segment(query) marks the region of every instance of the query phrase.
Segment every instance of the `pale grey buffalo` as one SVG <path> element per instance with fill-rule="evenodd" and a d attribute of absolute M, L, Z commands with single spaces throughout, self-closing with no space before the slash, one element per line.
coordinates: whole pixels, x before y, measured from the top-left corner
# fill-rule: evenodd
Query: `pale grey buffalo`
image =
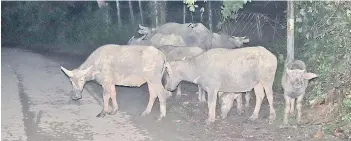
<path fill-rule="evenodd" d="M 281 84 L 284 90 L 285 105 L 284 116 L 283 125 L 287 125 L 288 123 L 288 117 L 289 113 L 292 114 L 294 113 L 294 107 L 295 99 L 297 98 L 296 106 L 297 112 L 297 123 L 300 124 L 301 122 L 301 110 L 302 104 L 301 104 L 305 94 L 305 91 L 308 85 L 308 81 L 318 76 L 316 74 L 307 72 L 305 63 L 303 61 L 299 60 L 294 60 L 290 62 L 286 61 L 281 81 Z"/>
<path fill-rule="evenodd" d="M 147 40 L 151 39 L 152 36 L 157 33 L 166 34 L 174 34 L 179 35 L 183 37 L 187 36 L 189 35 L 185 35 L 188 30 L 190 25 L 191 25 L 190 23 L 182 24 L 171 22 L 170 23 L 166 23 L 156 28 L 152 28 L 141 26 L 139 23 L 139 27 L 140 29 L 138 31 L 139 34 L 146 35 L 145 39 Z"/>
<path fill-rule="evenodd" d="M 155 46 L 163 40 L 159 40 L 160 37 L 156 37 L 152 42 L 151 39 L 157 34 L 162 36 L 169 35 L 177 36 L 179 36 L 183 39 L 185 46 L 198 46 L 205 50 L 212 48 L 227 48 L 231 49 L 241 47 L 250 41 L 245 37 L 239 37 L 231 36 L 224 34 L 213 33 L 208 30 L 202 23 L 193 23 L 195 24 L 189 23 L 184 24 L 174 23 L 167 23 L 157 28 L 150 28 L 139 25 L 140 30 L 137 32 L 144 35 L 143 40 L 150 40 L 151 44 Z M 175 40 L 167 37 L 162 39 L 171 40 Z M 178 44 L 166 44 L 169 45 L 173 45 L 178 46 Z"/>
<path fill-rule="evenodd" d="M 129 40 L 127 44 L 132 45 L 151 45 L 156 47 L 169 46 L 186 46 L 186 45 L 183 40 L 179 35 L 171 34 L 165 34 L 157 33 L 155 34 L 147 40 L 145 39 L 146 35 L 143 35 L 143 36 L 139 38 L 135 38 L 134 36 Z"/>
<path fill-rule="evenodd" d="M 165 54 L 167 62 L 179 60 L 185 60 L 199 55 L 205 51 L 199 47 L 195 46 L 181 46 L 183 47 L 175 46 L 161 46 L 163 47 L 159 47 L 158 49 Z M 200 102 L 204 102 L 206 101 L 205 99 L 204 92 L 200 86 L 198 84 L 198 98 Z M 181 90 L 181 84 L 179 84 L 177 88 L 176 97 L 178 99 L 180 98 L 182 93 Z"/>
<path fill-rule="evenodd" d="M 237 111 L 240 116 L 243 112 L 242 105 L 242 97 L 241 93 L 218 92 L 218 96 L 220 101 L 221 109 L 221 115 L 222 119 L 227 117 L 228 114 L 233 105 L 234 100 L 238 101 L 237 102 Z"/>
<path fill-rule="evenodd" d="M 198 55 L 204 52 L 204 50 L 199 47 L 195 46 L 181 46 L 167 45 L 164 45 L 160 46 L 155 46 L 163 53 L 164 53 L 167 59 L 167 61 L 184 60 L 184 59 L 193 57 Z M 143 37 L 136 39 L 133 38 L 127 43 L 132 45 L 135 44 L 143 44 L 147 45 L 149 42 L 146 40 L 142 40 Z M 200 102 L 205 102 L 205 96 L 204 92 L 200 86 L 198 86 L 198 98 Z M 179 84 L 176 94 L 176 98 L 179 99 L 181 96 L 181 84 Z M 168 42 L 166 41 L 164 42 L 165 44 L 173 42 L 171 41 L 173 40 L 168 40 Z M 166 37 L 175 39 L 169 36 L 163 36 Z"/>
<path fill-rule="evenodd" d="M 149 93 L 149 101 L 146 109 L 142 114 L 142 116 L 149 114 L 156 98 L 158 97 L 160 102 L 160 115 L 159 120 L 166 115 L 166 94 L 169 94 L 164 88 L 161 81 L 163 75 L 166 58 L 162 52 L 152 46 L 130 45 L 118 45 L 110 44 L 99 47 L 86 59 L 86 61 L 77 68 L 73 70 L 68 70 L 63 67 L 60 67 L 69 78 L 72 84 L 74 94 L 72 97 L 73 100 L 78 100 L 82 98 L 81 93 L 86 82 L 86 81 L 95 80 L 98 84 L 102 85 L 103 91 L 103 102 L 104 102 L 102 111 L 96 117 L 104 117 L 107 113 L 113 115 L 118 111 L 118 107 L 116 99 L 116 94 L 115 85 L 129 86 L 134 87 L 139 87 L 145 83 L 148 83 Z M 110 97 L 112 99 L 113 107 L 112 111 L 108 112 L 109 101 Z"/>
<path fill-rule="evenodd" d="M 277 66 L 277 57 L 261 45 L 257 47 L 248 47 L 236 49 L 229 49 L 219 48 L 211 49 L 195 57 L 180 61 L 175 61 L 167 62 L 166 65 L 165 82 L 166 80 L 165 88 L 170 91 L 174 90 L 181 80 L 188 81 L 199 85 L 208 93 L 208 100 L 207 100 L 209 111 L 206 123 L 209 124 L 215 121 L 215 113 L 217 97 L 218 92 L 230 92 L 234 93 L 241 92 L 246 92 L 254 89 L 256 97 L 256 104 L 252 116 L 248 119 L 253 120 L 257 119 L 263 99 L 266 93 L 270 109 L 270 115 L 269 117 L 270 121 L 275 120 L 276 116 L 275 110 L 273 106 L 273 93 L 272 88 Z"/>

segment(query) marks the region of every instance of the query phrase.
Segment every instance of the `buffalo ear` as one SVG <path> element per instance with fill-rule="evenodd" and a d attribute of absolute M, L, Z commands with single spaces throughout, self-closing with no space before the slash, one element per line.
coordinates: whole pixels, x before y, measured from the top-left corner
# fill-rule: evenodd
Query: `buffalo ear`
<path fill-rule="evenodd" d="M 248 43 L 249 41 L 249 39 L 243 39 L 243 43 Z"/>
<path fill-rule="evenodd" d="M 145 29 L 145 27 L 139 24 L 139 28 L 141 29 Z"/>
<path fill-rule="evenodd" d="M 304 79 L 305 79 L 309 80 L 315 78 L 319 76 L 314 73 L 306 73 L 303 75 Z"/>
<path fill-rule="evenodd" d="M 61 66 L 61 70 L 69 77 L 70 77 L 70 78 L 74 76 L 74 75 L 73 71 L 71 71 Z"/>

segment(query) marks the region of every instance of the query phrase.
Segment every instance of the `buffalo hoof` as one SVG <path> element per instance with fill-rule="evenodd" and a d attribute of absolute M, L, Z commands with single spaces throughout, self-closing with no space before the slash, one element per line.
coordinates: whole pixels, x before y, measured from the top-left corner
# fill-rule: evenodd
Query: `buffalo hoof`
<path fill-rule="evenodd" d="M 288 128 L 290 125 L 288 124 L 284 124 L 284 123 L 280 125 L 279 128 L 282 129 Z"/>
<path fill-rule="evenodd" d="M 227 114 L 222 114 L 221 117 L 223 119 L 225 119 L 227 116 Z"/>
<path fill-rule="evenodd" d="M 161 115 L 157 118 L 156 122 L 159 122 L 165 117 Z"/>
<path fill-rule="evenodd" d="M 238 111 L 237 112 L 239 116 L 243 115 L 244 111 L 242 110 Z"/>
<path fill-rule="evenodd" d="M 109 115 L 115 115 L 116 114 L 118 110 L 116 109 L 113 110 L 107 113 Z"/>
<path fill-rule="evenodd" d="M 259 118 L 258 117 L 257 115 L 253 115 L 247 120 L 254 121 Z"/>
<path fill-rule="evenodd" d="M 145 111 L 141 113 L 141 116 L 144 116 L 149 115 L 149 112 Z"/>
<path fill-rule="evenodd" d="M 71 98 L 73 99 L 71 100 L 77 101 L 83 98 L 80 96 L 75 96 Z"/>
<path fill-rule="evenodd" d="M 102 118 L 106 115 L 106 112 L 105 111 L 102 111 L 95 117 Z"/>
<path fill-rule="evenodd" d="M 178 100 L 180 100 L 181 96 L 181 94 L 178 94 L 174 97 Z"/>
<path fill-rule="evenodd" d="M 206 125 L 210 125 L 215 122 L 215 119 L 208 119 L 210 118 L 206 119 L 205 123 Z"/>
<path fill-rule="evenodd" d="M 202 98 L 198 100 L 200 101 L 198 102 L 202 103 L 206 103 L 206 99 L 204 98 Z"/>
<path fill-rule="evenodd" d="M 271 113 L 269 116 L 269 124 L 271 124 L 275 121 L 276 117 L 276 114 L 275 113 Z"/>

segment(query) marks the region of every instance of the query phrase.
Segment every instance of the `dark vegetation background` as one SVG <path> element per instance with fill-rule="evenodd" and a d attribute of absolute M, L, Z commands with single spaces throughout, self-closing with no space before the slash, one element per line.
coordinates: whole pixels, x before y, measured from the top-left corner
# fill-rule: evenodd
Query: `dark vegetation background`
<path fill-rule="evenodd" d="M 2 1 L 1 30 L 2 47 L 17 47 L 45 51 L 87 55 L 100 46 L 106 44 L 125 44 L 133 36 L 137 36 L 138 25 L 142 20 L 144 26 L 155 26 L 154 10 L 152 1 L 141 1 L 143 15 L 141 19 L 138 1 L 131 1 L 133 16 L 131 16 L 128 1 L 120 1 L 121 24 L 118 24 L 116 1 L 107 1 L 108 6 L 100 9 L 96 1 L 43 1 L 39 2 L 31 1 L 22 2 L 18 1 Z M 316 73 L 320 77 L 310 82 L 304 105 L 310 107 L 305 110 L 310 123 L 315 124 L 325 124 L 325 130 L 337 125 L 351 129 L 351 55 L 351 2 L 343 1 L 328 2 L 324 1 L 314 2 L 303 1 L 295 3 L 295 58 L 305 61 L 309 71 Z M 249 46 L 260 45 L 269 49 L 279 58 L 279 62 L 274 89 L 281 93 L 280 81 L 283 63 L 286 53 L 286 2 L 269 1 L 265 2 L 249 2 L 228 20 L 223 22 L 221 10 L 222 1 L 211 1 L 213 32 L 224 32 L 236 36 L 247 36 L 250 40 Z M 183 23 L 183 3 L 179 1 L 168 1 L 163 3 L 161 10 L 165 18 L 160 24 L 167 22 L 174 22 Z M 198 0 L 199 8 L 192 14 L 187 8 L 186 22 L 201 22 L 209 28 L 208 4 Z M 205 9 L 201 18 L 200 6 Z"/>

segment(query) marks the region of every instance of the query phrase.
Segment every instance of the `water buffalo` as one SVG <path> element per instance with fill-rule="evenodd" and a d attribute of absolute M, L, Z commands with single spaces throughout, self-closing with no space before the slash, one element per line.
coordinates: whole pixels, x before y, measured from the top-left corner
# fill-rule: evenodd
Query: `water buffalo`
<path fill-rule="evenodd" d="M 254 89 L 256 97 L 256 103 L 254 111 L 252 115 L 249 119 L 254 120 L 258 118 L 259 111 L 264 97 L 266 93 L 270 109 L 270 114 L 269 118 L 270 122 L 276 119 L 276 114 L 273 105 L 273 92 L 272 88 L 277 67 L 277 57 L 261 45 L 256 47 L 249 47 L 234 49 L 217 48 L 209 50 L 195 57 L 184 60 L 167 62 L 166 65 L 165 82 L 166 80 L 165 88 L 170 91 L 174 90 L 180 81 L 188 81 L 200 85 L 208 94 L 208 101 L 207 101 L 209 110 L 208 117 L 205 123 L 209 124 L 215 121 L 215 113 L 217 97 L 218 92 L 246 92 Z"/>
<path fill-rule="evenodd" d="M 305 94 L 305 91 L 308 85 L 308 81 L 318 76 L 314 73 L 310 73 L 306 71 L 306 66 L 304 62 L 300 60 L 294 60 L 290 62 L 286 61 L 285 62 L 284 69 L 281 81 L 281 84 L 284 90 L 285 105 L 284 116 L 283 125 L 287 125 L 288 123 L 288 117 L 289 113 L 293 114 L 294 110 L 294 105 L 296 97 L 297 99 L 296 105 L 297 113 L 297 123 L 300 124 L 301 122 L 301 113 L 302 101 Z"/>
<path fill-rule="evenodd" d="M 163 46 L 158 48 L 160 51 L 164 53 L 167 59 L 167 62 L 179 60 L 183 60 L 191 58 L 200 54 L 204 52 L 204 50 L 199 47 L 195 46 Z M 204 94 L 206 94 L 205 93 L 202 88 L 198 85 L 198 98 L 200 102 L 206 102 Z M 176 97 L 178 100 L 181 96 L 181 84 L 179 84 L 177 88 Z"/>
<path fill-rule="evenodd" d="M 139 33 L 144 35 L 144 40 L 150 40 L 152 45 L 161 44 L 158 42 L 161 42 L 160 37 L 155 38 L 151 41 L 152 37 L 158 34 L 158 36 L 163 35 L 161 36 L 171 35 L 179 37 L 183 39 L 185 46 L 198 46 L 205 50 L 212 48 L 227 48 L 231 49 L 241 47 L 250 40 L 245 37 L 240 37 L 230 36 L 226 34 L 222 33 L 221 34 L 215 33 L 210 32 L 203 24 L 199 23 L 193 23 L 195 24 L 189 23 L 184 24 L 174 23 L 167 23 L 157 28 L 150 28 L 139 25 L 140 28 Z M 169 44 L 169 45 L 181 46 L 176 44 Z M 172 38 L 164 38 L 169 40 Z"/>
<path fill-rule="evenodd" d="M 96 117 L 104 117 L 107 113 L 111 115 L 115 114 L 118 110 L 118 104 L 117 106 L 115 85 L 129 86 L 134 87 L 139 87 L 145 83 L 148 83 L 149 93 L 149 101 L 145 111 L 142 114 L 142 116 L 149 114 L 156 98 L 158 97 L 160 102 L 160 115 L 158 120 L 166 116 L 166 98 L 168 93 L 164 88 L 161 81 L 165 67 L 166 58 L 162 52 L 152 46 L 130 45 L 121 45 L 107 44 L 109 45 L 104 45 L 96 49 L 77 69 L 69 70 L 61 66 L 62 71 L 68 76 L 73 87 L 74 94 L 72 97 L 73 100 L 78 100 L 82 98 L 81 93 L 86 82 L 87 81 L 94 80 L 103 87 L 103 102 L 104 102 L 102 111 Z M 112 111 L 108 112 L 109 98 L 112 98 L 113 107 Z"/>

